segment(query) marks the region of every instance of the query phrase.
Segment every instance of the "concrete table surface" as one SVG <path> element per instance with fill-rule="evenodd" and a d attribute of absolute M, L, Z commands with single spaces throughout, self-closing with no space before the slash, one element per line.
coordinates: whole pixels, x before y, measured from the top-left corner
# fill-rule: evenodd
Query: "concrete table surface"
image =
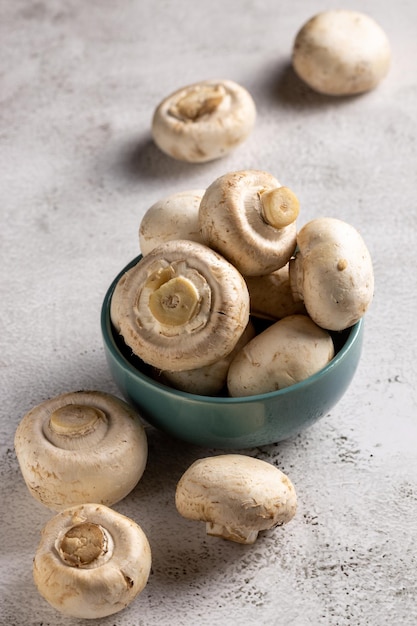
<path fill-rule="evenodd" d="M 138 225 L 145 210 L 157 200 L 174 191 L 205 187 L 225 172 L 249 167 L 268 171 L 297 192 L 301 202 L 300 225 L 316 216 L 329 215 L 351 222 L 362 234 L 373 256 L 376 281 L 375 298 L 366 318 L 363 355 L 353 383 L 337 406 L 307 431 L 285 442 L 243 452 L 277 464 L 295 483 L 299 500 L 298 514 L 288 526 L 264 533 L 253 546 L 243 546 L 205 536 L 204 525 L 183 520 L 176 512 L 173 497 L 178 478 L 194 459 L 223 451 L 203 449 L 172 440 L 149 427 L 149 460 L 145 475 L 134 491 L 114 508 L 138 521 L 147 534 L 153 550 L 153 569 L 146 589 L 126 610 L 98 622 L 104 626 L 205 626 L 213 623 L 274 626 L 379 626 L 384 623 L 411 626 L 417 623 L 417 339 L 415 318 L 417 309 L 417 4 L 406 0 L 349 2 L 344 6 L 371 14 L 387 32 L 394 52 L 390 74 L 376 90 L 359 97 L 337 99 L 316 95 L 295 78 L 288 63 L 296 30 L 314 13 L 340 5 L 334 1 L 213 0 L 209 2 L 152 0 L 93 1 L 69 0 L 1 0 L 0 41 L 1 150 L 0 307 L 0 623 L 10 626 L 72 626 L 85 622 L 57 614 L 38 594 L 32 579 L 32 560 L 42 527 L 53 514 L 28 495 L 13 449 L 14 432 L 22 416 L 37 403 L 65 391 L 96 389 L 118 394 L 105 362 L 99 327 L 100 305 L 110 281 L 138 252 Z M 201 166 L 179 163 L 162 154 L 151 141 L 150 120 L 158 101 L 179 87 L 208 77 L 234 79 L 252 92 L 259 114 L 255 130 L 246 143 L 225 158 Z"/>

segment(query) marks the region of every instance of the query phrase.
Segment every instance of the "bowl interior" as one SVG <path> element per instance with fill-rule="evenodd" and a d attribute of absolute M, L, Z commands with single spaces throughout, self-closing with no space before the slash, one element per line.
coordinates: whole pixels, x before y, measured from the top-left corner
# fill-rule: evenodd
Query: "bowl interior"
<path fill-rule="evenodd" d="M 140 255 L 128 264 L 116 277 L 108 289 L 102 305 L 101 326 L 106 356 L 111 373 L 121 393 L 140 413 L 147 422 L 177 438 L 199 445 L 227 449 L 245 448 L 274 443 L 295 435 L 324 415 L 336 404 L 348 387 L 356 370 L 360 357 L 363 338 L 363 319 L 347 330 L 332 334 L 335 346 L 335 356 L 329 364 L 317 373 L 305 380 L 278 391 L 241 398 L 202 396 L 181 391 L 166 386 L 151 377 L 150 368 L 137 357 L 133 355 L 120 336 L 115 332 L 110 319 L 110 302 L 115 287 L 121 275 L 141 259 Z"/>

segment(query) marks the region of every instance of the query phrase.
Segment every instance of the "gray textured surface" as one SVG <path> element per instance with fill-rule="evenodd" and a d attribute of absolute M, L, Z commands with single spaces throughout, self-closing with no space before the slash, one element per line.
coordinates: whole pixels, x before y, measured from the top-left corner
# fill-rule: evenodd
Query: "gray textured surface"
<path fill-rule="evenodd" d="M 106 288 L 118 271 L 138 253 L 137 231 L 142 214 L 153 202 L 173 191 L 204 187 L 226 171 L 245 168 L 265 169 L 298 192 L 301 202 L 300 224 L 323 213 L 348 220 L 361 231 L 373 255 L 376 277 L 375 300 L 367 316 L 364 355 L 351 388 L 335 409 L 304 434 L 282 444 L 246 452 L 277 464 L 290 475 L 299 493 L 299 512 L 289 526 L 264 534 L 252 548 L 205 537 L 203 525 L 185 521 L 176 514 L 173 499 L 176 481 L 193 459 L 213 452 L 172 441 L 160 433 L 149 430 L 150 453 L 147 471 L 135 491 L 115 508 L 140 522 L 153 548 L 153 570 L 146 590 L 126 611 L 99 622 L 105 626 L 204 626 L 212 623 L 275 626 L 415 625 L 417 618 L 416 529 L 417 509 L 417 342 L 415 316 L 417 308 L 416 255 L 417 113 L 417 4 L 408 1 L 347 3 L 348 7 L 368 12 L 382 24 L 393 45 L 393 65 L 389 76 L 376 91 L 354 99 L 333 100 L 313 94 L 296 80 L 287 66 L 293 37 L 308 16 L 338 3 L 218 0 L 207 2 L 148 0 L 109 2 L 1 0 L 0 47 L 1 294 L 0 415 L 0 623 L 12 626 L 72 626 L 81 622 L 60 616 L 41 599 L 32 583 L 31 566 L 41 527 L 52 514 L 30 497 L 23 483 L 13 450 L 13 437 L 18 421 L 32 406 L 55 394 L 85 388 L 116 392 L 104 360 L 99 327 L 99 311 Z M 221 161 L 195 167 L 175 162 L 159 153 L 150 138 L 150 118 L 157 103 L 177 87 L 212 76 L 229 78 L 245 85 L 255 97 L 259 115 L 255 132 L 241 148 Z"/>

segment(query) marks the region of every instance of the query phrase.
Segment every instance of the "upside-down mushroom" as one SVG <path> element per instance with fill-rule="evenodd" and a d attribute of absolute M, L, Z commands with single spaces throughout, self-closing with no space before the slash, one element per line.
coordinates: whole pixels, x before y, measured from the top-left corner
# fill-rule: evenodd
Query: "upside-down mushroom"
<path fill-rule="evenodd" d="M 334 347 L 332 339 L 329 333 L 315 324 L 308 316 L 299 314 L 288 316 L 274 323 L 251 340 L 237 353 L 229 367 L 227 382 L 229 393 L 232 397 L 241 397 L 279 390 L 306 379 L 327 365 L 334 356 Z"/>
<path fill-rule="evenodd" d="M 149 577 L 151 566 L 151 549 L 145 534 L 139 525 L 127 517 L 103 505 L 91 503 L 81 505 L 63 510 L 52 518 L 43 528 L 40 542 L 35 553 L 33 568 L 33 576 L 38 591 L 50 605 L 63 614 L 84 619 L 93 619 L 102 618 L 120 611 L 130 604 L 145 587 Z"/>
<path fill-rule="evenodd" d="M 175 500 L 178 512 L 186 519 L 206 522 L 206 534 L 243 544 L 251 544 L 255 542 L 260 532 L 289 522 L 296 513 L 297 501 L 295 489 L 288 477 L 275 466 L 265 461 L 241 454 L 227 454 L 198 459 L 184 473 L 177 484 Z"/>
<path fill-rule="evenodd" d="M 154 248 L 168 240 L 179 239 L 186 239 L 203 243 L 199 228 L 198 214 L 200 202 L 205 190 L 201 188 L 174 193 L 154 203 L 144 214 L 139 227 L 139 240 L 141 253 L 145 256 Z"/>
<path fill-rule="evenodd" d="M 256 108 L 252 97 L 245 88 L 231 80 L 205 80 L 182 88 L 171 94 L 160 103 L 154 113 L 152 123 L 152 132 L 155 143 L 164 152 L 175 159 L 191 162 L 204 162 L 219 158 L 225 155 L 244 141 L 252 131 L 256 117 Z"/>
<path fill-rule="evenodd" d="M 320 326 L 329 330 L 340 331 L 354 325 L 366 312 L 372 302 L 374 287 L 374 276 L 371 255 L 360 233 L 351 225 L 336 218 L 325 217 L 314 219 L 303 226 L 297 236 L 297 253 L 290 263 L 290 279 L 294 297 L 302 300 L 310 317 Z"/>
<path fill-rule="evenodd" d="M 77 504 L 92 501 L 110 506 L 125 497 L 135 486 L 142 476 L 146 465 L 148 449 L 145 430 L 137 415 L 128 404 L 109 394 L 96 391 L 80 391 L 62 394 L 39 404 L 26 414 L 17 427 L 15 435 L 15 450 L 25 483 L 33 497 L 51 509 L 58 510 Z"/>
<path fill-rule="evenodd" d="M 214 363 L 231 352 L 248 324 L 249 318 L 249 296 L 245 281 L 235 267 L 214 251 L 202 244 L 185 240 L 171 240 L 155 248 L 121 277 L 111 298 L 110 316 L 115 329 L 122 337 L 133 353 L 146 363 L 158 369 L 176 371 L 193 369 Z"/>
<path fill-rule="evenodd" d="M 207 189 L 200 203 L 199 220 L 202 237 L 205 243 L 222 254 L 245 276 L 253 276 L 267 274 L 285 266 L 294 252 L 296 244 L 296 221 L 299 211 L 299 202 L 294 193 L 287 187 L 281 186 L 277 179 L 267 172 L 255 170 L 243 170 L 225 174 L 214 181 Z"/>

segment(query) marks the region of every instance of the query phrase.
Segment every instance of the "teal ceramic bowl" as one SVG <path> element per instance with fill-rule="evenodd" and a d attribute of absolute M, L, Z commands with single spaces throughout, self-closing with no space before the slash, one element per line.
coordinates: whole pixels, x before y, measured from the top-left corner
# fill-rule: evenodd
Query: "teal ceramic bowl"
<path fill-rule="evenodd" d="M 123 269 L 110 285 L 103 302 L 101 316 L 101 327 L 106 357 L 111 373 L 120 392 L 148 423 L 178 439 L 204 447 L 226 449 L 243 449 L 270 444 L 293 437 L 327 414 L 343 395 L 351 382 L 359 362 L 363 340 L 363 320 L 345 331 L 333 335 L 336 351 L 335 357 L 324 369 L 304 381 L 275 392 L 239 398 L 199 396 L 173 389 L 153 380 L 147 373 L 146 365 L 130 354 L 123 341 L 114 331 L 110 318 L 110 303 L 115 286 L 121 275 L 140 260 L 140 255 Z"/>

